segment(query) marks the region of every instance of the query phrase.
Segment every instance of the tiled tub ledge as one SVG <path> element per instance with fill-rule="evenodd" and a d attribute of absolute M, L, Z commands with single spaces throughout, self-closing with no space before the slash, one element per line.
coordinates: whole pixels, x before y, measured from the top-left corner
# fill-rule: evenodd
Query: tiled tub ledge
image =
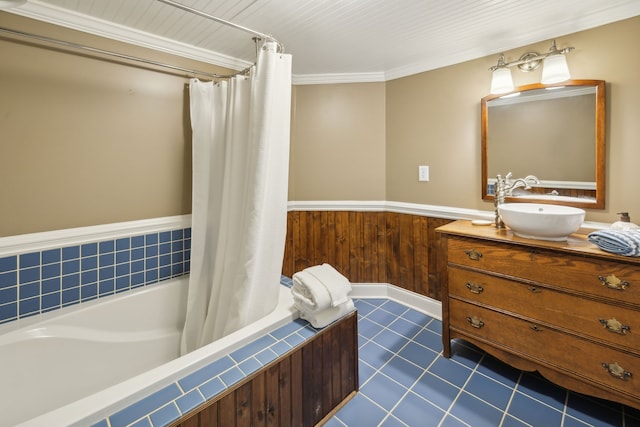
<path fill-rule="evenodd" d="M 124 409 L 95 424 L 96 427 L 108 427 L 133 426 L 137 427 L 150 426 L 156 427 L 168 425 L 194 409 L 224 392 L 314 336 L 318 331 L 314 329 L 304 320 L 298 319 L 273 331 L 268 334 L 221 358 L 152 394 Z"/>
<path fill-rule="evenodd" d="M 247 344 L 168 384 L 157 391 L 93 424 L 93 427 L 155 427 L 173 425 L 214 401 L 222 395 L 249 381 L 260 372 L 272 367 L 282 359 L 312 345 L 313 339 L 320 339 L 314 350 L 306 351 L 308 359 L 314 357 L 313 352 L 324 354 L 323 346 L 331 345 L 327 338 L 323 341 L 321 335 L 349 317 L 353 317 L 352 345 L 343 345 L 345 340 L 349 342 L 348 336 L 343 332 L 339 340 L 332 338 L 337 354 L 338 362 L 330 365 L 340 366 L 340 358 L 345 359 L 347 350 L 352 361 L 343 362 L 343 374 L 329 373 L 329 384 L 332 374 L 335 379 L 342 376 L 351 377 L 353 392 L 357 387 L 357 339 L 356 312 L 321 330 L 314 329 L 307 321 L 297 318 L 255 339 Z M 339 381 L 347 381 L 347 388 L 338 386 L 338 396 L 334 396 L 331 401 L 338 404 L 349 395 L 348 378 Z M 320 384 L 328 382 L 324 379 L 312 379 L 316 384 L 312 388 L 321 388 Z M 291 287 L 291 280 L 283 276 L 281 285 Z M 311 393 L 299 390 L 299 395 L 313 398 Z M 301 409 L 297 409 L 300 417 L 309 417 Z M 308 401 L 307 405 L 316 405 Z M 300 364 L 302 368 L 303 355 Z M 309 414 L 314 411 L 306 410 Z M 297 393 L 290 393 L 295 397 Z"/>

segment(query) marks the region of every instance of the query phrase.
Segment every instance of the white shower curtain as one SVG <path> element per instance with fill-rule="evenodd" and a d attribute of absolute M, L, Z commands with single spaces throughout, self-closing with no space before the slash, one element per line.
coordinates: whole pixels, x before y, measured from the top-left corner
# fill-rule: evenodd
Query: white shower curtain
<path fill-rule="evenodd" d="M 192 79 L 190 83 L 190 104 L 193 135 L 193 166 L 192 243 L 187 314 L 181 342 L 181 354 L 192 351 L 242 327 L 270 313 L 277 306 L 286 232 L 290 123 L 291 83 L 291 56 L 277 52 L 276 44 L 269 42 L 260 50 L 257 62 L 249 77 L 238 76 L 215 84 Z"/>

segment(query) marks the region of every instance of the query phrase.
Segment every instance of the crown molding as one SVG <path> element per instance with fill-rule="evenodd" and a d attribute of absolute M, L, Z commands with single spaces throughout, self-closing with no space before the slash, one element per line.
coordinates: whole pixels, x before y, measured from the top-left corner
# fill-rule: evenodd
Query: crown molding
<path fill-rule="evenodd" d="M 7 10 L 7 12 L 48 23 L 83 32 L 143 47 L 178 56 L 219 66 L 236 70 L 242 70 L 252 65 L 250 62 L 245 61 L 208 50 L 199 48 L 186 44 L 104 20 L 99 19 L 35 0 L 31 0 L 21 7 Z"/>
<path fill-rule="evenodd" d="M 294 75 L 292 77 L 292 81 L 294 85 L 310 85 L 329 84 L 352 83 L 359 83 L 382 82 L 386 81 L 385 73 L 381 72 L 372 72 L 368 73 L 346 73 L 324 74 L 316 74 Z"/>

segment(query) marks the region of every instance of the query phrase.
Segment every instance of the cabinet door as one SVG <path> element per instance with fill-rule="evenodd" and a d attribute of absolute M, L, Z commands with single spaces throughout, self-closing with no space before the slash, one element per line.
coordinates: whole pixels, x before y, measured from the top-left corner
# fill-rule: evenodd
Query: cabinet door
<path fill-rule="evenodd" d="M 633 354 L 606 346 L 541 325 L 536 322 L 503 314 L 480 306 L 452 299 L 450 305 L 451 329 L 456 330 L 536 363 L 543 367 L 564 373 L 625 394 L 634 399 L 640 399 L 640 358 Z"/>
<path fill-rule="evenodd" d="M 584 298 L 555 290 L 533 282 L 523 282 L 501 278 L 470 270 L 450 267 L 448 272 L 449 292 L 452 297 L 482 304 L 510 313 L 530 318 L 540 323 L 554 326 L 558 329 L 569 331 L 576 334 L 589 336 L 597 340 L 605 341 L 623 348 L 633 351 L 640 349 L 640 312 L 625 307 Z"/>
<path fill-rule="evenodd" d="M 636 307 L 640 306 L 640 268 L 637 264 L 611 261 L 529 247 L 458 237 L 448 237 L 448 265 L 458 265 L 493 273 L 502 277 L 523 279 L 545 284 L 555 288 L 574 292 L 579 295 L 584 295 L 605 298 L 616 304 L 623 304 Z"/>

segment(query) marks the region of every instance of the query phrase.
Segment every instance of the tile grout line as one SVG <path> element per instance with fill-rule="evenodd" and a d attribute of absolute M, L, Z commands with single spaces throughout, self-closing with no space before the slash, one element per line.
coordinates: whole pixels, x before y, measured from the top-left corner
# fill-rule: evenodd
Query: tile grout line
<path fill-rule="evenodd" d="M 393 410 L 398 407 L 405 397 L 411 393 L 412 389 L 419 380 L 428 372 L 428 368 L 434 364 L 438 357 L 436 357 L 427 368 L 420 368 L 424 370 L 414 381 L 411 386 L 407 387 L 405 392 L 399 400 L 393 406 L 387 413 L 381 422 L 383 422 L 392 416 L 395 418 L 398 418 L 396 417 L 392 415 Z M 420 332 L 416 333 L 411 339 L 408 339 L 406 343 L 396 352 L 394 354 L 390 360 L 386 363 L 376 372 L 384 376 L 404 388 L 405 386 L 396 381 L 395 379 L 390 377 L 383 372 L 382 373 L 382 368 L 388 364 L 391 359 L 398 357 L 403 360 L 407 360 L 403 357 L 399 355 L 400 351 L 408 346 L 419 333 L 426 329 L 426 326 L 432 322 L 430 320 L 426 325 L 421 328 Z M 398 420 L 403 424 L 406 425 L 402 420 Z M 409 310 L 405 310 L 404 314 L 405 313 Z"/>
<path fill-rule="evenodd" d="M 486 354 L 483 354 L 474 367 L 462 386 L 460 387 L 458 392 L 456 396 L 451 403 L 448 408 L 445 412 L 445 415 L 439 424 L 440 427 L 448 415 L 450 415 L 458 419 L 458 418 L 454 416 L 451 412 L 451 410 L 458 400 L 463 392 L 464 392 L 464 388 L 468 383 L 473 375 L 477 371 L 477 367 L 479 366 L 486 356 Z M 438 356 L 443 355 L 443 352 L 440 352 Z"/>
<path fill-rule="evenodd" d="M 371 322 L 382 327 L 382 329 L 366 341 L 362 346 L 371 343 L 380 347 L 386 350 L 389 350 L 372 340 L 379 335 L 384 331 L 387 330 L 392 333 L 397 334 L 396 332 L 390 329 L 386 326 L 374 321 L 374 320 L 368 318 L 369 315 L 373 314 L 376 310 L 381 310 L 392 315 L 396 316 L 396 319 L 392 322 L 390 324 L 394 323 L 397 319 L 401 317 L 401 314 L 396 314 L 382 308 L 382 307 L 388 300 L 379 305 L 373 307 L 376 307 L 368 313 L 361 318 L 366 319 Z M 406 360 L 397 353 L 407 346 L 413 339 L 408 339 L 406 343 L 397 352 L 393 352 L 391 357 L 382 365 L 379 368 L 375 368 L 364 361 L 361 362 L 371 367 L 374 371 L 364 383 L 360 385 L 360 389 L 370 381 L 374 376 L 378 374 L 382 375 L 387 378 L 404 388 L 406 387 L 384 373 L 382 371 L 383 368 L 388 365 L 389 361 L 396 356 L 400 357 L 404 360 Z M 381 423 L 388 419 L 392 415 L 391 413 L 393 410 L 404 398 L 410 392 L 410 388 L 407 388 L 406 392 L 404 393 L 402 398 L 389 410 L 383 407 L 377 402 L 372 399 L 360 390 L 362 397 L 370 401 L 384 411 L 385 415 L 380 422 Z M 416 326 L 420 326 L 420 331 L 414 335 L 415 338 L 419 333 L 427 327 L 425 326 L 421 326 L 416 324 Z M 402 314 L 406 313 L 411 309 L 407 307 Z M 336 417 L 342 424 L 342 421 L 338 418 L 336 413 Z M 399 421 L 406 426 L 406 424 L 400 420 Z M 360 360 L 357 361 L 360 363 Z M 414 324 L 414 322 L 410 322 Z M 429 321 L 427 325 L 430 323 Z"/>
<path fill-rule="evenodd" d="M 523 373 L 521 372 L 516 383 L 513 388 L 512 388 L 510 397 L 508 402 L 507 403 L 504 411 L 499 425 L 502 426 L 507 418 L 508 412 L 509 407 L 510 407 L 515 395 L 516 395 L 516 389 L 522 377 Z"/>
<path fill-rule="evenodd" d="M 382 423 L 386 420 L 391 416 L 395 418 L 391 413 L 403 400 L 406 396 L 413 392 L 412 390 L 416 383 L 418 383 L 425 375 L 430 374 L 429 369 L 438 359 L 438 355 L 442 353 L 437 353 L 436 357 L 431 361 L 427 367 L 422 367 L 416 364 L 400 355 L 400 352 L 405 348 L 412 342 L 421 347 L 424 347 L 428 352 L 433 350 L 414 340 L 419 334 L 425 331 L 430 333 L 434 333 L 427 327 L 432 323 L 434 319 L 432 318 L 424 325 L 419 325 L 407 319 L 403 319 L 420 327 L 420 331 L 416 332 L 410 339 L 409 337 L 407 341 L 397 352 L 393 353 L 394 355 L 390 360 L 394 357 L 397 357 L 413 365 L 422 370 L 422 372 L 410 386 L 406 387 L 384 373 L 382 369 L 390 362 L 388 361 L 379 368 L 379 369 L 375 371 L 373 375 L 378 374 L 382 375 L 391 380 L 402 387 L 407 389 L 403 395 L 393 407 L 388 411 L 386 416 L 383 418 Z M 427 401 L 425 398 L 418 394 L 416 394 L 420 399 L 424 400 L 435 407 L 441 409 L 436 405 Z M 389 331 L 398 334 L 396 332 L 383 326 L 383 330 L 388 329 Z M 372 337 L 371 341 L 380 334 L 379 333 Z M 410 310 L 408 309 L 403 312 L 404 315 Z M 401 420 L 399 420 L 401 423 L 407 425 Z M 397 319 L 390 323 L 393 324 Z M 402 317 L 402 315 L 399 315 L 398 318 Z M 377 323 L 370 319 L 369 320 L 373 322 Z M 374 342 L 374 344 L 379 345 L 379 344 Z"/>
<path fill-rule="evenodd" d="M 565 396 L 563 409 L 562 414 L 561 422 L 561 426 L 564 426 L 567 416 L 567 411 L 566 411 L 569 401 L 569 393 L 566 393 Z M 624 421 L 624 416 L 623 419 Z"/>
<path fill-rule="evenodd" d="M 370 379 L 379 374 L 387 378 L 407 390 L 403 395 L 389 411 L 384 408 L 375 402 L 363 393 L 363 396 L 366 397 L 386 412 L 386 414 L 382 421 L 383 422 L 390 417 L 397 418 L 390 413 L 403 401 L 403 399 L 410 393 L 417 382 L 427 374 L 433 375 L 446 383 L 458 388 L 456 385 L 439 376 L 432 373 L 429 370 L 438 359 L 442 352 L 436 353 L 436 356 L 428 366 L 424 368 L 407 359 L 400 355 L 400 351 L 408 346 L 412 342 L 420 347 L 424 347 L 426 351 L 433 351 L 432 349 L 414 340 L 421 332 L 436 333 L 427 327 L 436 320 L 429 315 L 425 315 L 431 319 L 426 324 L 420 325 L 408 319 L 401 317 L 412 309 L 408 307 L 400 314 L 396 314 L 382 308 L 386 302 L 380 305 L 363 317 L 375 324 L 383 327 L 380 331 L 366 341 L 364 345 L 370 342 L 387 350 L 389 350 L 373 340 L 385 330 L 406 338 L 407 342 L 396 352 L 394 352 L 391 358 L 379 368 L 374 370 L 374 372 L 364 384 L 367 384 Z M 413 382 L 411 386 L 406 387 L 384 373 L 382 370 L 395 356 L 405 361 L 422 370 L 421 375 Z M 386 326 L 379 323 L 367 317 L 379 309 L 397 317 L 390 325 L 394 323 L 400 318 L 417 326 L 421 329 L 410 338 L 402 335 Z M 417 397 L 432 405 L 436 408 L 441 409 L 436 405 L 430 402 L 421 395 L 416 394 Z M 444 416 L 450 415 L 457 420 L 459 419 L 448 412 L 448 410 L 443 410 Z M 402 420 L 398 420 L 403 424 L 406 425 Z M 464 425 L 466 422 L 460 420 Z M 363 362 L 370 366 L 367 362 Z M 467 369 L 463 365 L 462 368 Z"/>

